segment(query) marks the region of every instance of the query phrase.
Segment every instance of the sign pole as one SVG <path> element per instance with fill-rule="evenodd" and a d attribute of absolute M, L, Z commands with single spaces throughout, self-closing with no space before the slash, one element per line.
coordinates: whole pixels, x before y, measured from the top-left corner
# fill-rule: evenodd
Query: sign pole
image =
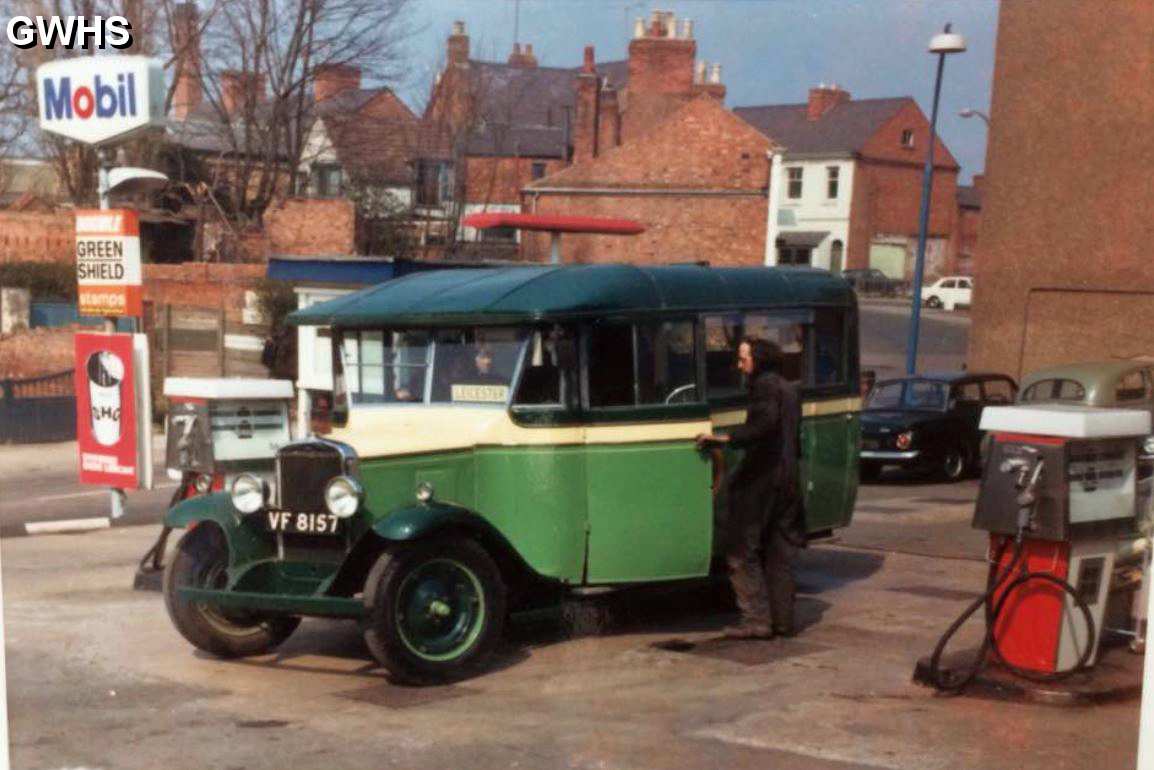
<path fill-rule="evenodd" d="M 101 147 L 97 150 L 99 159 L 98 182 L 98 189 L 99 209 L 104 210 L 110 209 L 109 176 L 110 170 L 115 158 L 115 148 Z M 117 487 L 110 487 L 110 518 L 115 519 L 122 517 L 126 511 L 126 500 L 127 496 L 125 490 Z M 116 332 L 116 318 L 112 316 L 106 316 L 104 321 L 103 328 L 105 332 L 111 334 Z"/>

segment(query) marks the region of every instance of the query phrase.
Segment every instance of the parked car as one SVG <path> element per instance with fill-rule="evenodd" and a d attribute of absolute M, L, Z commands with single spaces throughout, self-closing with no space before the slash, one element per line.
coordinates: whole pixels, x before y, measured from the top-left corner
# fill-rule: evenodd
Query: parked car
<path fill-rule="evenodd" d="M 953 312 L 959 305 L 969 306 L 972 301 L 973 278 L 965 276 L 947 276 L 939 279 L 929 286 L 922 288 L 921 297 L 923 304 L 931 308 L 942 308 Z"/>
<path fill-rule="evenodd" d="M 949 481 L 956 481 L 977 470 L 980 465 L 982 437 L 979 424 L 982 409 L 988 405 L 1013 403 L 1017 390 L 1015 382 L 1007 375 L 958 372 L 938 375 L 923 375 L 879 381 L 871 391 L 861 414 L 862 448 L 860 455 L 860 476 L 863 481 L 876 480 L 884 466 L 895 465 L 937 474 Z"/>
<path fill-rule="evenodd" d="M 1106 408 L 1139 409 L 1149 411 L 1154 418 L 1154 360 L 1138 360 L 1132 359 L 1066 364 L 1036 371 L 1023 378 L 1018 397 L 1020 403 L 1053 403 L 1076 404 Z M 1154 477 L 1154 435 L 1145 439 L 1138 451 L 1138 468 L 1139 494 L 1147 499 L 1154 491 L 1152 481 Z M 985 439 L 982 448 L 984 457 L 988 451 L 989 439 Z"/>
<path fill-rule="evenodd" d="M 881 270 L 874 268 L 867 269 L 851 269 L 843 270 L 841 275 L 854 289 L 859 294 L 876 294 L 884 296 L 893 296 L 897 294 L 898 282 L 887 277 Z"/>

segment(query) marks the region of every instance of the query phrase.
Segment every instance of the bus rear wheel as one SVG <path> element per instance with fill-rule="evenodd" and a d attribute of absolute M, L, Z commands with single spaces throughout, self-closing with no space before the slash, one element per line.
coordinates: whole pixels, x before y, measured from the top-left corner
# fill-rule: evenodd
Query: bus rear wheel
<path fill-rule="evenodd" d="M 506 610 L 506 592 L 497 564 L 479 544 L 463 536 L 412 543 L 394 544 L 384 550 L 368 574 L 363 595 L 368 618 L 364 639 L 374 657 L 396 681 L 412 684 L 433 684 L 464 679 L 482 668 L 502 637 Z"/>
<path fill-rule="evenodd" d="M 223 533 L 216 525 L 200 524 L 186 533 L 177 545 L 176 551 L 164 574 L 163 591 L 168 614 L 181 635 L 197 648 L 223 658 L 243 657 L 266 653 L 285 641 L 300 625 L 300 618 L 287 616 L 264 616 L 241 611 L 227 610 L 182 597 L 179 588 L 223 588 L 227 583 L 228 548 Z"/>

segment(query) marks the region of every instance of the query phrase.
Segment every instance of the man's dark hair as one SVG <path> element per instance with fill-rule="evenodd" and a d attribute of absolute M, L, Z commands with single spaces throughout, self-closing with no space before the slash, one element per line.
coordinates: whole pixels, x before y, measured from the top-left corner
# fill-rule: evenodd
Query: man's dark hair
<path fill-rule="evenodd" d="M 747 336 L 742 341 L 750 346 L 751 355 L 754 362 L 754 375 L 766 372 L 780 372 L 783 355 L 780 347 L 775 342 L 752 336 Z"/>

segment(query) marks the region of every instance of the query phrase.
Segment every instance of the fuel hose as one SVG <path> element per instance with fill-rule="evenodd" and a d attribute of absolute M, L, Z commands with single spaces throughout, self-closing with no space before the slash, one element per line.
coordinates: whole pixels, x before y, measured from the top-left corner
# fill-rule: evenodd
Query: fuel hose
<path fill-rule="evenodd" d="M 1000 665 L 1017 676 L 1033 681 L 1056 681 L 1086 668 L 1094 647 L 1095 625 L 1092 613 L 1086 602 L 1068 582 L 1052 574 L 1028 570 L 1023 563 L 1022 531 L 1014 540 L 1014 551 L 1006 569 L 998 569 L 1010 541 L 1009 537 L 1002 541 L 990 566 L 986 592 L 967 607 L 941 636 L 930 658 L 929 677 L 934 687 L 942 692 L 961 693 L 988 664 L 991 652 Z M 1039 672 L 1021 668 L 1007 661 L 1001 652 L 994 630 L 1011 594 L 1030 581 L 1040 581 L 1055 585 L 1072 598 L 1074 603 L 1083 615 L 1087 631 L 1087 641 L 1076 664 L 1068 669 L 1052 672 Z M 985 607 L 985 629 L 982 642 L 971 664 L 960 671 L 949 671 L 941 669 L 941 659 L 950 640 L 972 615 L 981 607 Z"/>

